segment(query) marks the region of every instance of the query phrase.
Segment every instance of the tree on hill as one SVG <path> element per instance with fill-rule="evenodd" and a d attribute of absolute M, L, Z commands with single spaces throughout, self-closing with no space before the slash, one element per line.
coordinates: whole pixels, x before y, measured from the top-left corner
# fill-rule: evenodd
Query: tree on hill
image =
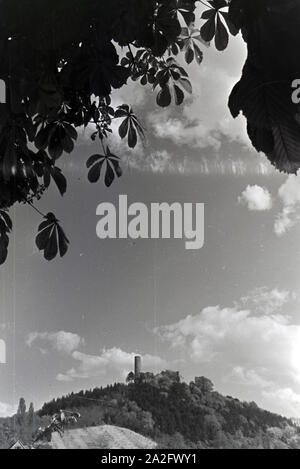
<path fill-rule="evenodd" d="M 127 383 L 133 383 L 135 379 L 135 374 L 132 372 L 130 372 L 127 377 L 126 380 Z"/>
<path fill-rule="evenodd" d="M 150 86 L 156 93 L 156 101 L 159 106 L 180 105 L 193 90 L 182 62 L 201 64 L 203 56 L 202 43 L 212 43 L 221 52 L 228 46 L 229 35 L 236 35 L 241 31 L 248 47 L 248 56 L 241 79 L 234 89 L 229 101 L 230 110 L 235 118 L 241 110 L 247 118 L 249 136 L 256 150 L 264 152 L 278 169 L 295 173 L 300 166 L 299 106 L 291 101 L 291 82 L 297 78 L 299 68 L 297 47 L 300 37 L 299 20 L 300 6 L 298 0 L 146 0 L 112 0 L 108 2 L 93 0 L 2 0 L 0 7 L 0 79 L 6 83 L 6 101 L 0 107 L 0 263 L 4 263 L 8 255 L 9 235 L 13 227 L 8 211 L 16 202 L 34 207 L 34 202 L 43 196 L 51 184 L 55 184 L 62 196 L 67 190 L 67 181 L 57 163 L 64 153 L 71 154 L 78 136 L 78 127 L 93 127 L 91 138 L 99 143 L 99 150 L 87 160 L 88 178 L 92 184 L 102 179 L 107 187 L 122 175 L 121 156 L 112 153 L 108 141 L 114 121 L 118 124 L 120 137 L 133 149 L 137 144 L 138 138 L 144 139 L 144 129 L 131 107 L 127 103 L 113 109 L 110 96 L 113 90 L 125 87 L 129 79 L 142 86 Z M 55 215 L 50 211 L 46 214 L 39 212 L 43 218 L 35 243 L 48 261 L 67 253 L 69 241 Z M 201 14 L 195 9 L 202 6 Z"/>
<path fill-rule="evenodd" d="M 214 386 L 212 382 L 208 379 L 204 377 L 196 377 L 193 384 L 192 382 L 191 385 L 191 386 L 195 388 L 201 392 L 202 393 L 209 393 L 213 391 L 214 390 Z"/>
<path fill-rule="evenodd" d="M 26 414 L 26 406 L 25 399 L 20 397 L 19 404 L 17 412 L 17 421 L 19 425 L 22 425 L 24 423 Z"/>
<path fill-rule="evenodd" d="M 28 416 L 27 418 L 29 427 L 30 425 L 31 427 L 34 423 L 35 416 L 34 407 L 33 403 L 31 401 L 28 411 Z"/>

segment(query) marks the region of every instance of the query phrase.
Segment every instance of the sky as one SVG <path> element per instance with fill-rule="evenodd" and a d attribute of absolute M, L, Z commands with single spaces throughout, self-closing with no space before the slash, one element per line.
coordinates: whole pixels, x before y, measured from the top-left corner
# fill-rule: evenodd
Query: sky
<path fill-rule="evenodd" d="M 243 117 L 233 120 L 226 106 L 230 91 L 240 75 L 246 52 L 241 38 L 231 39 L 229 49 L 223 53 L 204 47 L 204 63 L 199 67 L 195 65 L 187 67 L 194 89 L 193 95 L 179 108 L 157 109 L 154 92 L 133 84 L 113 94 L 114 105 L 131 103 L 147 129 L 147 141 L 131 153 L 116 136 L 110 142 L 110 147 L 123 158 L 124 175 L 108 189 L 102 184 L 91 185 L 87 180 L 86 162 L 89 156 L 98 151 L 97 144 L 89 141 L 90 129 L 81 132 L 75 152 L 58 161 L 68 177 L 68 192 L 62 199 L 53 187 L 37 206 L 42 212 L 54 211 L 72 242 L 66 257 L 47 263 L 34 245 L 34 237 L 40 218 L 30 207 L 15 207 L 11 213 L 14 225 L 8 261 L 0 270 L 0 339 L 5 340 L 7 348 L 7 364 L 0 364 L 0 417 L 13 413 L 21 396 L 39 408 L 46 401 L 64 394 L 124 380 L 128 372 L 132 370 L 134 354 L 142 354 L 144 371 L 178 370 L 187 382 L 197 376 L 209 377 L 221 393 L 256 403 L 269 410 L 288 416 L 300 417 L 300 266 L 300 178 L 279 174 L 262 155 L 258 155 L 249 145 Z M 186 251 L 183 240 L 99 240 L 96 235 L 96 208 L 100 202 L 117 203 L 119 194 L 126 194 L 130 203 L 173 202 L 205 203 L 205 245 L 200 251 Z"/>

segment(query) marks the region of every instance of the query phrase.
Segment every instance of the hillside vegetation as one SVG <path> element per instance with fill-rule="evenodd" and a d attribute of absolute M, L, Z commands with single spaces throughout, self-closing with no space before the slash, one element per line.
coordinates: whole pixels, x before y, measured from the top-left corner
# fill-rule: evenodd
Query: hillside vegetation
<path fill-rule="evenodd" d="M 143 373 L 136 381 L 131 373 L 128 378 L 128 385 L 120 384 L 69 395 L 45 404 L 39 413 L 40 416 L 50 415 L 62 409 L 78 410 L 82 416 L 77 426 L 98 425 L 102 423 L 122 426 L 155 439 L 161 448 L 269 448 L 300 447 L 300 434 L 298 439 L 298 431 L 288 419 L 261 409 L 254 403 L 242 402 L 229 396 L 225 397 L 214 390 L 213 382 L 204 377 L 198 377 L 189 384 L 182 381 L 178 372 L 164 371 L 159 374 Z"/>
<path fill-rule="evenodd" d="M 31 435 L 42 422 L 48 422 L 51 415 L 57 413 L 60 409 L 78 411 L 82 416 L 72 428 L 80 428 L 105 424 L 127 428 L 155 440 L 160 448 L 167 449 L 197 448 L 201 449 L 212 448 L 225 448 L 244 449 L 248 448 L 269 449 L 293 449 L 300 448 L 300 433 L 290 420 L 259 408 L 255 403 L 242 402 L 229 396 L 225 397 L 214 390 L 212 382 L 204 377 L 198 377 L 188 384 L 181 380 L 179 373 L 170 371 L 164 371 L 159 374 L 142 373 L 137 380 L 130 373 L 126 384 L 116 384 L 102 388 L 72 393 L 44 404 L 42 408 L 34 417 L 34 422 L 29 426 L 27 413 L 20 424 L 18 415 L 10 419 L 0 420 L 0 446 L 5 447 L 8 443 L 8 438 L 12 439 L 14 433 L 28 442 Z"/>

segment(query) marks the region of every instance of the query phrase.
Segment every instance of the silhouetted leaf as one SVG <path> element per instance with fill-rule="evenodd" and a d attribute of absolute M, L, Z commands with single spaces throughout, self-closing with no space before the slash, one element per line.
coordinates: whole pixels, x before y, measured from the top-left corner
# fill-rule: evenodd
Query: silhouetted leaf
<path fill-rule="evenodd" d="M 61 195 L 64 195 L 66 191 L 67 187 L 67 182 L 65 177 L 62 173 L 59 167 L 52 167 L 51 170 L 51 175 L 54 180 Z"/>
<path fill-rule="evenodd" d="M 56 185 L 62 197 L 65 193 L 67 188 L 67 181 L 60 168 L 56 167 L 53 159 L 48 156 L 44 150 L 40 150 L 37 154 L 34 155 L 33 160 L 33 168 L 36 174 L 39 178 L 43 178 L 45 188 L 48 188 L 50 186 L 51 178 L 52 178 Z"/>
<path fill-rule="evenodd" d="M 215 20 L 216 14 L 214 13 L 201 28 L 200 32 L 203 39 L 207 42 L 211 42 L 213 39 L 215 35 L 216 29 L 216 25 Z"/>
<path fill-rule="evenodd" d="M 234 25 L 230 20 L 229 17 L 229 13 L 227 12 L 220 12 L 223 17 L 225 20 L 227 26 L 230 32 L 233 36 L 236 36 L 239 32 L 239 28 Z"/>
<path fill-rule="evenodd" d="M 180 85 L 185 89 L 186 93 L 187 91 L 190 95 L 192 92 L 192 86 L 189 80 L 185 78 L 181 78 L 179 81 Z"/>
<path fill-rule="evenodd" d="M 170 105 L 172 99 L 170 89 L 168 85 L 165 85 L 158 94 L 157 97 L 157 104 L 162 107 L 166 107 Z"/>
<path fill-rule="evenodd" d="M 38 234 L 36 238 L 36 244 L 39 250 L 44 251 L 44 256 L 46 260 L 50 261 L 54 259 L 59 252 L 60 256 L 62 257 L 67 253 L 69 241 L 66 236 L 58 221 L 53 213 L 49 213 L 45 216 L 45 220 L 41 223 L 38 230 Z"/>
<path fill-rule="evenodd" d="M 129 127 L 128 138 L 128 143 L 130 148 L 134 148 L 137 144 L 137 133 L 135 129 L 131 123 Z"/>
<path fill-rule="evenodd" d="M 35 146 L 40 150 L 44 150 L 48 149 L 50 156 L 55 160 L 59 158 L 62 155 L 63 151 L 70 153 L 74 150 L 74 142 L 77 138 L 77 133 L 75 129 L 68 123 L 64 121 L 53 123 L 48 123 L 43 127 L 39 130 L 35 139 Z"/>
<path fill-rule="evenodd" d="M 98 182 L 99 179 L 101 174 L 101 171 L 105 158 L 93 165 L 88 174 L 88 178 L 91 183 L 95 183 Z"/>
<path fill-rule="evenodd" d="M 217 15 L 217 22 L 215 38 L 215 43 L 217 50 L 222 51 L 226 49 L 228 45 L 229 40 L 229 36 L 227 31 L 226 28 L 221 20 L 219 15 Z"/>
<path fill-rule="evenodd" d="M 105 176 L 105 185 L 108 187 L 110 187 L 114 180 L 115 176 L 114 172 L 110 164 L 107 164 L 107 166 Z"/>
<path fill-rule="evenodd" d="M 124 119 L 122 123 L 119 127 L 119 134 L 122 139 L 128 137 L 128 144 L 130 148 L 134 148 L 137 144 L 137 139 L 138 135 L 143 141 L 145 137 L 144 130 L 142 126 L 135 115 L 132 109 L 127 105 L 123 105 L 118 107 L 115 113 L 115 118 L 122 118 Z"/>
<path fill-rule="evenodd" d="M 232 114 L 235 118 L 242 111 L 247 120 L 247 126 L 248 134 L 254 147 L 258 151 L 262 151 L 266 154 L 273 165 L 281 171 L 289 173 L 296 173 L 300 166 L 300 127 L 294 115 L 295 111 L 290 95 L 290 86 L 289 82 L 281 81 L 268 81 L 264 82 L 264 77 L 247 62 L 244 68 L 242 78 L 235 86 L 230 96 L 229 103 L 229 107 Z"/>
<path fill-rule="evenodd" d="M 184 52 L 185 56 L 185 61 L 189 64 L 195 59 L 198 64 L 200 65 L 203 59 L 203 54 L 197 43 L 201 43 L 207 46 L 208 44 L 201 37 L 199 29 L 191 28 L 182 28 L 181 35 L 178 42 L 180 49 Z"/>
<path fill-rule="evenodd" d="M 269 154 L 273 152 L 274 146 L 274 140 L 272 130 L 266 128 L 262 128 L 256 127 L 248 122 L 247 129 L 248 135 L 254 148 L 259 152 L 264 152 L 265 154 Z"/>
<path fill-rule="evenodd" d="M 126 117 L 120 126 L 119 129 L 119 134 L 122 139 L 124 139 L 126 136 L 128 132 L 129 124 L 129 119 L 127 118 Z"/>
<path fill-rule="evenodd" d="M 182 90 L 176 85 L 174 85 L 175 97 L 176 106 L 177 105 L 181 105 L 184 100 L 184 94 Z"/>
<path fill-rule="evenodd" d="M 228 3 L 224 0 L 212 0 L 208 2 L 211 6 L 211 8 L 203 12 L 202 15 L 202 19 L 206 20 L 200 30 L 201 37 L 207 42 L 211 42 L 215 37 L 215 43 L 217 50 L 221 51 L 225 50 L 228 45 L 229 35 L 225 25 L 226 24 L 231 34 L 235 35 L 239 32 L 235 25 L 231 22 L 229 18 L 228 11 L 220 11 L 224 8 L 228 8 Z M 220 19 L 223 18 L 224 22 Z"/>
<path fill-rule="evenodd" d="M 104 156 L 100 154 L 95 154 L 93 155 L 88 159 L 86 164 L 87 168 L 89 168 L 97 161 L 104 158 Z"/>
<path fill-rule="evenodd" d="M 116 176 L 121 178 L 122 172 L 119 162 L 120 158 L 112 153 L 107 145 L 106 151 L 106 155 L 96 154 L 91 156 L 87 162 L 87 167 L 90 168 L 88 175 L 88 178 L 91 183 L 95 183 L 99 181 L 102 170 L 104 164 L 105 166 L 105 171 L 104 182 L 107 187 L 110 187 L 114 180 Z"/>
<path fill-rule="evenodd" d="M 172 58 L 168 58 L 162 69 L 157 75 L 153 88 L 161 87 L 156 100 L 158 105 L 162 107 L 166 107 L 170 105 L 172 101 L 172 92 L 175 98 L 175 103 L 178 104 L 182 102 L 181 99 L 182 96 L 180 92 L 180 100 L 177 99 L 178 91 L 176 94 L 175 86 L 181 85 L 188 93 L 192 86 L 187 81 L 186 77 L 188 76 L 185 70 Z M 184 99 L 184 93 L 183 96 Z"/>
<path fill-rule="evenodd" d="M 170 2 L 169 1 L 169 5 L 170 11 L 174 14 L 172 15 L 176 15 L 177 19 L 180 20 L 180 15 L 182 16 L 187 26 L 188 26 L 195 21 L 195 13 L 194 15 L 195 7 L 195 2 L 192 0 L 174 0 Z"/>

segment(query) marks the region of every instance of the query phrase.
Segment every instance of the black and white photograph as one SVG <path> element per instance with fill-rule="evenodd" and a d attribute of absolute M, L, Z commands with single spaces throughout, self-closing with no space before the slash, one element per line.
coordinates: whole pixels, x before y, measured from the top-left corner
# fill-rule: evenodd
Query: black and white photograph
<path fill-rule="evenodd" d="M 204 450 L 300 450 L 300 0 L 0 0 L 0 449 L 45 450 L 97 450 L 95 462 L 133 467 L 137 462 L 198 464 Z"/>

